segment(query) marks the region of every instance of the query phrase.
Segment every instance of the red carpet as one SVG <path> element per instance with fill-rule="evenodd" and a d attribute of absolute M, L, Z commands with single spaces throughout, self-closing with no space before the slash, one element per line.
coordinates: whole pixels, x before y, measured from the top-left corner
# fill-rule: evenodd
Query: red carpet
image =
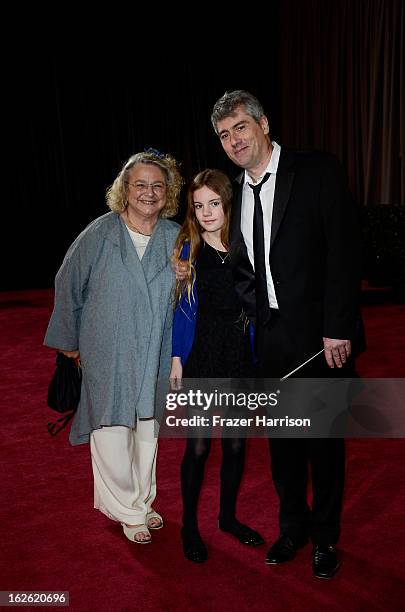
<path fill-rule="evenodd" d="M 53 370 L 54 354 L 41 346 L 52 300 L 50 290 L 0 293 L 1 375 L 0 410 L 4 416 L 1 452 L 2 477 L 0 590 L 65 590 L 70 592 L 70 608 L 74 610 L 141 610 L 144 606 L 153 611 L 182 610 L 330 610 L 335 611 L 402 610 L 405 596 L 405 516 L 405 457 L 403 440 L 348 440 L 347 483 L 340 545 L 344 566 L 331 582 L 312 578 L 309 546 L 302 550 L 295 561 L 284 566 L 264 566 L 266 546 L 255 549 L 244 547 L 216 528 L 218 501 L 218 440 L 213 445 L 200 507 L 201 531 L 209 548 L 210 560 L 198 567 L 183 559 L 179 533 L 180 513 L 179 467 L 184 443 L 180 440 L 161 440 L 159 453 L 157 510 L 164 514 L 167 526 L 154 534 L 152 546 L 136 546 L 125 539 L 120 528 L 92 508 L 92 480 L 88 446 L 70 447 L 66 430 L 53 439 L 46 431 L 46 422 L 56 414 L 46 407 L 46 388 Z M 369 349 L 359 362 L 361 374 L 367 377 L 405 377 L 405 306 L 381 305 L 364 308 Z M 277 535 L 277 503 L 270 479 L 267 442 L 251 439 L 249 443 L 246 471 L 239 502 L 239 517 L 261 531 L 268 546 Z"/>

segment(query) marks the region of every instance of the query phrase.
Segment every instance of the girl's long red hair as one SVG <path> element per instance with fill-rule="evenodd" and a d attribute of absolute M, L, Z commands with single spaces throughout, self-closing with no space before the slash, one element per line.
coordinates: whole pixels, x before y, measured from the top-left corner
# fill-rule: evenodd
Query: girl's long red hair
<path fill-rule="evenodd" d="M 203 231 L 195 215 L 194 200 L 194 192 L 205 186 L 210 189 L 221 198 L 224 215 L 224 222 L 221 232 L 221 241 L 226 250 L 229 250 L 229 232 L 230 214 L 232 199 L 232 188 L 231 183 L 227 175 L 221 171 L 216 169 L 206 169 L 195 176 L 188 189 L 187 196 L 187 207 L 186 216 L 176 241 L 175 246 L 180 252 L 186 242 L 190 245 L 189 255 L 187 259 L 188 267 L 188 271 L 186 279 L 182 281 L 176 281 L 175 298 L 175 304 L 177 304 L 181 296 L 186 292 L 190 303 L 192 298 L 195 279 L 194 263 L 199 252 L 203 241 L 202 235 Z"/>

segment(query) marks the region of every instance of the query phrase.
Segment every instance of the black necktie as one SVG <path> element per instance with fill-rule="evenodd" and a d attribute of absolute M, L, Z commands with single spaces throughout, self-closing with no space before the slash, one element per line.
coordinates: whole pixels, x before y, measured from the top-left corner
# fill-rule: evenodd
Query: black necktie
<path fill-rule="evenodd" d="M 249 184 L 253 191 L 254 197 L 253 235 L 253 243 L 256 289 L 256 306 L 258 319 L 264 324 L 270 319 L 270 311 L 267 286 L 266 271 L 265 263 L 266 261 L 264 238 L 263 212 L 260 197 L 261 186 L 269 179 L 271 173 L 266 173 L 260 183 L 256 185 Z"/>

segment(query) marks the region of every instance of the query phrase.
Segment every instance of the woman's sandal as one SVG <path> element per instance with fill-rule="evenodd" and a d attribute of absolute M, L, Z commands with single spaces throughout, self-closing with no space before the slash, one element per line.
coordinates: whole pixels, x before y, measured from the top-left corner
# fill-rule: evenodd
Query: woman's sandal
<path fill-rule="evenodd" d="M 144 524 L 136 526 L 129 526 L 125 524 L 121 524 L 125 535 L 129 540 L 138 544 L 146 544 L 151 543 L 151 535 L 149 531 L 147 526 Z M 146 539 L 142 540 L 136 538 L 136 535 L 142 533 L 150 537 Z"/>
<path fill-rule="evenodd" d="M 163 519 L 161 515 L 156 512 L 152 509 L 151 510 L 151 511 L 147 513 L 146 518 L 146 524 L 148 528 L 152 530 L 156 530 L 161 529 L 164 525 Z M 155 524 L 150 524 L 153 519 L 155 522 Z"/>

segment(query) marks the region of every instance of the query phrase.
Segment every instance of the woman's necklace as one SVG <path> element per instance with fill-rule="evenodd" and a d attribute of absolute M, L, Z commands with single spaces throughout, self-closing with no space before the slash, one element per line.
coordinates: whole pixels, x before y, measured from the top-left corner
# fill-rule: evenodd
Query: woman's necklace
<path fill-rule="evenodd" d="M 215 250 L 217 254 L 220 259 L 223 265 L 229 256 L 229 252 L 226 252 L 225 256 L 223 258 L 222 256 L 215 246 L 214 246 L 208 242 L 204 236 L 203 237 L 204 243 L 208 244 L 209 246 Z"/>
<path fill-rule="evenodd" d="M 225 257 L 222 257 L 219 251 L 214 247 L 213 247 L 221 261 L 222 264 L 224 264 L 226 260 L 229 256 L 229 252 L 226 253 Z"/>
<path fill-rule="evenodd" d="M 128 208 L 126 211 L 126 221 L 130 228 L 134 231 L 144 236 L 146 236 L 150 237 L 152 234 L 153 233 L 147 234 L 145 233 L 140 230 L 130 221 L 128 213 Z"/>
<path fill-rule="evenodd" d="M 224 257 L 222 256 L 220 251 L 219 251 L 212 245 L 206 241 L 205 240 L 203 241 L 210 245 L 209 246 L 215 250 L 217 254 L 220 259 L 223 265 L 229 256 L 229 252 L 226 252 L 225 256 Z"/>

